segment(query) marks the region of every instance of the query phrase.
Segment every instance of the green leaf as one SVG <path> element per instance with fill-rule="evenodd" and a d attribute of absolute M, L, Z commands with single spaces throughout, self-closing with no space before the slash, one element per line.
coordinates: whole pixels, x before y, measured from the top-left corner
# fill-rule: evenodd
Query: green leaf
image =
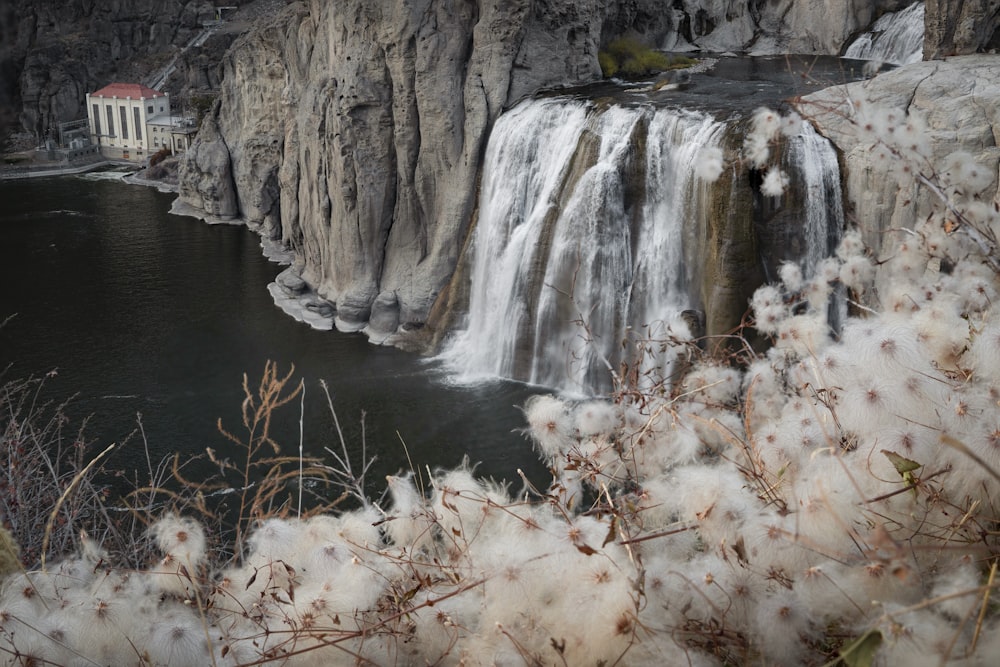
<path fill-rule="evenodd" d="M 872 667 L 877 652 L 882 642 L 882 636 L 879 630 L 871 629 L 852 643 L 842 648 L 839 653 L 842 661 L 847 667 Z"/>
<path fill-rule="evenodd" d="M 907 473 L 912 472 L 922 467 L 922 465 L 912 460 L 906 458 L 894 452 L 886 450 L 881 450 L 884 455 L 888 458 L 900 475 L 905 477 Z"/>

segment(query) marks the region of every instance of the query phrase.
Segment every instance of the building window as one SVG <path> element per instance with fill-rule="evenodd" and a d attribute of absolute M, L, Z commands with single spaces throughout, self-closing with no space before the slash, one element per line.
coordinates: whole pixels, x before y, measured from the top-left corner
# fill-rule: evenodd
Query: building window
<path fill-rule="evenodd" d="M 136 139 L 140 142 L 143 138 L 142 133 L 142 126 L 139 107 L 133 107 L 134 114 L 135 130 Z"/>
<path fill-rule="evenodd" d="M 160 105 L 159 109 L 159 112 L 163 113 L 164 109 L 163 105 Z"/>
<path fill-rule="evenodd" d="M 113 137 L 115 136 L 114 127 L 114 122 L 113 109 L 111 105 L 106 105 L 106 112 L 108 124 L 108 134 Z"/>
<path fill-rule="evenodd" d="M 100 136 L 101 134 L 101 122 L 99 108 L 99 104 L 93 104 L 92 107 L 94 122 L 94 134 Z"/>
<path fill-rule="evenodd" d="M 150 106 L 147 106 L 147 112 L 148 114 L 152 114 L 154 112 L 154 108 L 152 105 L 148 105 Z"/>
<path fill-rule="evenodd" d="M 125 106 L 120 106 L 119 109 L 120 113 L 121 129 L 123 139 L 129 139 L 128 126 L 128 122 L 126 108 Z"/>

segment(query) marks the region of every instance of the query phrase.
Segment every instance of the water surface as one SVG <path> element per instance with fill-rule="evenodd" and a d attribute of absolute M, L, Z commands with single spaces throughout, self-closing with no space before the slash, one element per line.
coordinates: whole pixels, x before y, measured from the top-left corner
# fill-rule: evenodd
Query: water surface
<path fill-rule="evenodd" d="M 195 219 L 168 213 L 173 196 L 98 175 L 0 182 L 0 242 L 5 260 L 0 264 L 0 319 L 17 314 L 0 332 L 0 364 L 10 379 L 56 373 L 46 381 L 45 396 L 58 400 L 74 394 L 72 416 L 94 415 L 88 433 L 100 448 L 121 439 L 134 428 L 139 412 L 154 460 L 173 452 L 198 453 L 210 446 L 225 455 L 231 451 L 214 426 L 219 417 L 230 429 L 239 429 L 243 373 L 254 383 L 270 359 L 284 370 L 294 366 L 306 385 L 305 451 L 316 455 L 335 443 L 335 431 L 318 381 L 325 379 L 355 457 L 360 452 L 362 411 L 367 412 L 365 442 L 378 461 L 369 478 L 369 489 L 381 493 L 384 475 L 409 467 L 402 439 L 415 467 L 456 466 L 467 454 L 483 475 L 516 480 L 519 467 L 538 480 L 548 479 L 526 439 L 515 431 L 525 423 L 518 407 L 533 390 L 517 383 L 496 382 L 468 387 L 450 386 L 429 362 L 397 349 L 373 346 L 363 335 L 316 331 L 280 312 L 265 287 L 282 268 L 262 256 L 258 236 L 241 227 L 208 225 Z M 298 452 L 299 402 L 281 412 L 275 429 L 286 453 Z M 116 455 L 116 465 L 145 469 L 145 454 L 137 440 Z"/>

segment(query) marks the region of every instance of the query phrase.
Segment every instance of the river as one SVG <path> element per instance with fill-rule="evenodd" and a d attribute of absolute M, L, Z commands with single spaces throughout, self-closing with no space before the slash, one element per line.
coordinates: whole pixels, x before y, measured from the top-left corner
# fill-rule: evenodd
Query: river
<path fill-rule="evenodd" d="M 380 494 L 386 475 L 410 468 L 407 455 L 417 469 L 457 466 L 467 454 L 481 475 L 518 481 L 518 468 L 543 484 L 548 478 L 527 440 L 517 430 L 525 424 L 519 407 L 534 390 L 521 384 L 497 381 L 471 386 L 454 386 L 434 363 L 396 349 L 371 345 L 363 335 L 317 331 L 293 320 L 276 308 L 266 287 L 282 268 L 263 257 L 258 236 L 240 226 L 209 226 L 198 220 L 168 213 L 173 195 L 122 182 L 108 173 L 0 182 L 0 230 L 4 259 L 0 264 L 0 320 L 15 315 L 0 331 L 0 369 L 6 368 L 6 379 L 53 374 L 45 380 L 43 397 L 56 401 L 74 395 L 69 414 L 76 420 L 92 414 L 86 433 L 98 448 L 122 440 L 141 421 L 154 460 L 176 452 L 196 454 L 211 446 L 225 457 L 228 445 L 215 429 L 218 417 L 231 430 L 239 429 L 243 374 L 248 373 L 253 387 L 269 359 L 305 380 L 305 452 L 318 455 L 338 441 L 319 381 L 326 380 L 355 461 L 360 459 L 363 411 L 367 452 L 378 457 L 368 479 L 369 492 Z M 298 453 L 299 401 L 279 412 L 275 429 L 287 455 Z M 146 462 L 141 440 L 135 438 L 113 458 L 115 467 L 145 470 Z"/>

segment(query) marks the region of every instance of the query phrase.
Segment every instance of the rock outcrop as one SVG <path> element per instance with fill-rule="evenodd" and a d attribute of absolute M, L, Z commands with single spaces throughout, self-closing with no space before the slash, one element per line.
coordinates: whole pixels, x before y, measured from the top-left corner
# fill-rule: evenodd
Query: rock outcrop
<path fill-rule="evenodd" d="M 220 84 L 222 56 L 238 35 L 249 29 L 262 16 L 272 15 L 286 4 L 286 0 L 232 0 L 225 3 L 224 22 L 217 21 L 220 14 L 212 0 L 132 0 L 124 3 L 119 0 L 8 0 L 0 14 L 0 139 L 10 131 L 35 139 L 47 137 L 59 122 L 86 117 L 85 95 L 114 81 L 140 82 L 170 93 L 175 108 L 196 113 Z"/>
<path fill-rule="evenodd" d="M 930 194 L 924 189 L 915 197 L 913 187 L 899 187 L 896 178 L 890 176 L 891 161 L 879 158 L 870 141 L 859 136 L 851 122 L 850 101 L 868 100 L 877 105 L 918 114 L 926 120 L 926 134 L 932 154 L 927 168 L 944 166 L 946 157 L 957 150 L 967 151 L 993 174 L 994 180 L 986 192 L 997 193 L 997 175 L 1000 162 L 1000 95 L 1000 56 L 972 55 L 918 63 L 881 74 L 871 80 L 830 88 L 802 99 L 800 110 L 812 119 L 817 128 L 836 145 L 843 156 L 845 191 L 867 245 L 878 252 L 886 230 L 913 226 L 913 221 L 925 218 L 931 210 Z"/>
<path fill-rule="evenodd" d="M 995 0 L 925 0 L 925 31 L 924 60 L 938 59 L 947 56 L 971 54 L 1000 47 L 1000 3 Z"/>
<path fill-rule="evenodd" d="M 224 61 L 224 80 L 211 134 L 204 133 L 182 169 L 180 203 L 201 209 L 213 178 L 221 183 L 207 199 L 214 202 L 231 176 L 240 215 L 249 224 L 296 251 L 298 271 L 319 294 L 336 305 L 338 327 L 347 330 L 363 329 L 376 309 L 379 340 L 394 321 L 406 330 L 422 324 L 456 266 L 476 201 L 476 181 L 489 128 L 506 106 L 543 88 L 581 83 L 600 77 L 596 55 L 601 44 L 620 34 L 635 33 L 656 44 L 677 30 L 704 48 L 782 50 L 837 53 L 848 35 L 866 25 L 879 9 L 897 9 L 904 0 L 852 1 L 837 11 L 834 31 L 825 2 L 680 2 L 677 10 L 651 0 L 571 0 L 389 1 L 375 4 L 361 0 L 329 3 L 314 1 L 292 3 L 281 16 L 236 42 Z M 206 152 L 229 155 L 229 166 L 201 158 Z"/>
<path fill-rule="evenodd" d="M 910 4 L 914 0 L 846 0 L 835 2 L 824 0 L 750 0 L 743 2 L 728 0 L 678 0 L 667 10 L 669 18 L 665 48 L 678 50 L 692 48 L 708 51 L 738 51 L 765 55 L 785 53 L 810 53 L 839 54 L 848 40 L 885 12 L 898 10 Z"/>
<path fill-rule="evenodd" d="M 488 130 L 501 111 L 514 100 L 545 87 L 589 81 L 600 76 L 596 55 L 606 14 L 606 2 L 558 0 L 543 2 L 485 0 L 474 4 L 457 0 L 379 3 L 353 0 L 335 3 L 294 3 L 276 20 L 236 44 L 227 57 L 220 101 L 214 112 L 219 134 L 198 139 L 228 152 L 241 215 L 249 223 L 297 250 L 301 275 L 337 308 L 337 325 L 350 331 L 364 327 L 376 306 L 380 330 L 395 321 L 405 326 L 424 321 L 434 300 L 455 267 L 475 201 L 475 185 Z M 226 171 L 206 172 L 195 157 L 185 163 L 180 194 L 182 202 L 200 208 L 206 182 Z"/>

